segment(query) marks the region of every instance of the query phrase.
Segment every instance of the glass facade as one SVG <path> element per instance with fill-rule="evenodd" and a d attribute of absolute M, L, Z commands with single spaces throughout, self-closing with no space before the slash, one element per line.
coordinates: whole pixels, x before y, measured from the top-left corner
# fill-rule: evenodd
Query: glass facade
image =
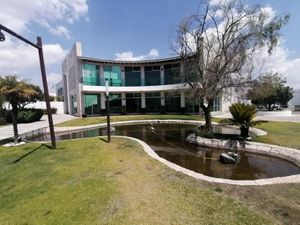
<path fill-rule="evenodd" d="M 221 111 L 221 97 L 216 97 L 214 100 L 213 104 L 213 108 L 212 111 Z"/>
<path fill-rule="evenodd" d="M 112 113 L 121 113 L 122 109 L 122 103 L 121 94 L 117 93 L 110 93 L 109 97 L 110 111 Z"/>
<path fill-rule="evenodd" d="M 122 86 L 121 74 L 121 70 L 120 66 L 104 66 L 104 80 L 108 80 L 110 86 Z M 103 85 L 105 85 L 104 83 Z"/>
<path fill-rule="evenodd" d="M 174 64 L 168 64 L 164 65 L 164 80 L 165 84 L 176 84 L 181 83 L 180 68 L 180 64 L 178 63 Z"/>
<path fill-rule="evenodd" d="M 82 67 L 82 75 L 83 75 L 82 79 L 82 83 L 85 85 L 97 86 L 100 85 L 100 78 L 99 71 L 99 67 L 98 65 L 90 64 L 83 64 Z"/>
<path fill-rule="evenodd" d="M 101 113 L 101 99 L 100 94 L 84 94 L 84 104 L 85 114 L 88 115 L 97 115 Z"/>
<path fill-rule="evenodd" d="M 141 71 L 140 67 L 125 67 L 125 86 L 141 86 Z"/>
<path fill-rule="evenodd" d="M 186 98 L 185 101 L 186 109 L 186 113 L 197 114 L 199 114 L 200 108 L 198 107 L 200 107 L 198 102 L 197 101 Z"/>
<path fill-rule="evenodd" d="M 141 111 L 141 94 L 139 93 L 127 93 L 126 96 L 126 112 L 129 113 L 140 113 Z"/>
<path fill-rule="evenodd" d="M 161 108 L 161 100 L 160 93 L 158 92 L 155 92 L 151 93 L 147 93 L 145 94 L 146 100 L 146 112 L 160 112 Z"/>
<path fill-rule="evenodd" d="M 165 93 L 165 111 L 168 112 L 180 112 L 181 108 L 180 110 L 180 94 L 178 93 Z"/>
<path fill-rule="evenodd" d="M 145 66 L 145 86 L 150 86 L 159 85 L 161 84 L 160 79 L 160 66 Z"/>

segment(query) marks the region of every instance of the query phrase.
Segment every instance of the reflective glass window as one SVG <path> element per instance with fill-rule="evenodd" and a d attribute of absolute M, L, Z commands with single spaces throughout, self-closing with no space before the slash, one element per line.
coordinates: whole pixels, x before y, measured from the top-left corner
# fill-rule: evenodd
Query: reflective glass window
<path fill-rule="evenodd" d="M 84 102 L 85 114 L 87 115 L 91 115 L 100 114 L 101 110 L 101 103 L 100 105 L 101 98 L 99 94 L 84 94 Z"/>
<path fill-rule="evenodd" d="M 121 70 L 120 66 L 104 66 L 104 80 L 108 80 L 110 85 L 111 86 L 122 86 L 121 74 Z"/>
<path fill-rule="evenodd" d="M 160 66 L 145 66 L 145 85 L 148 86 L 160 85 Z"/>
<path fill-rule="evenodd" d="M 125 85 L 128 86 L 141 86 L 141 74 L 140 67 L 125 67 Z"/>
<path fill-rule="evenodd" d="M 100 78 L 99 71 L 99 67 L 98 65 L 90 64 L 83 64 L 82 67 L 82 82 L 84 85 L 88 85 L 95 86 L 100 85 Z"/>
<path fill-rule="evenodd" d="M 164 65 L 164 72 L 165 84 L 174 84 L 181 83 L 180 70 L 180 64 L 178 63 L 176 64 L 170 64 Z"/>

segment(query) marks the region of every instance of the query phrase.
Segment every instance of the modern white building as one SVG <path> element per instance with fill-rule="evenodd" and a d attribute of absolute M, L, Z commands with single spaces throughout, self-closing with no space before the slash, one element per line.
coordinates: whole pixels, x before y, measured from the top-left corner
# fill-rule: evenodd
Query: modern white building
<path fill-rule="evenodd" d="M 184 77 L 182 74 L 182 67 L 179 57 L 152 60 L 134 61 L 126 61 L 95 59 L 83 56 L 81 43 L 76 42 L 62 64 L 64 107 L 65 114 L 66 113 L 78 116 L 87 116 L 100 115 L 104 114 L 106 110 L 105 81 L 108 80 L 110 86 L 109 89 L 110 94 L 109 101 L 111 113 L 186 113 L 197 114 L 201 111 L 197 102 L 194 102 L 190 96 L 189 87 L 184 81 Z M 229 103 L 222 95 L 214 101 L 213 111 L 220 112 L 227 112 Z"/>

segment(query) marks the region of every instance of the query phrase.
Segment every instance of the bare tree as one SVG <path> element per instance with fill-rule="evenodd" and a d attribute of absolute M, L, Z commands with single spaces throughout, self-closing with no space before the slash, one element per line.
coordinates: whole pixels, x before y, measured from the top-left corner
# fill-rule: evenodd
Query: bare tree
<path fill-rule="evenodd" d="M 289 14 L 282 17 L 270 15 L 258 5 L 254 6 L 245 5 L 241 0 L 235 0 L 221 1 L 217 4 L 212 5 L 208 0 L 205 0 L 200 3 L 197 13 L 183 19 L 180 23 L 178 27 L 176 40 L 173 49 L 182 59 L 185 80 L 191 88 L 194 100 L 198 101 L 205 115 L 206 127 L 207 132 L 211 132 L 211 115 L 214 99 L 219 96 L 227 90 L 242 87 L 251 82 L 251 77 L 253 69 L 253 57 L 254 51 L 264 46 L 268 46 L 268 51 L 271 55 L 272 50 L 277 44 L 281 27 L 289 20 Z"/>

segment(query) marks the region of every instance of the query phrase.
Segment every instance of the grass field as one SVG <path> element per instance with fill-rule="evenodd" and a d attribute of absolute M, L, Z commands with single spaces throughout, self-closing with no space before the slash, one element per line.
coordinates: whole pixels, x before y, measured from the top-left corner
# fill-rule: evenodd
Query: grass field
<path fill-rule="evenodd" d="M 6 148 L 0 147 L 0 224 L 128 224 L 254 224 L 299 224 L 300 218 L 300 184 L 293 184 L 275 185 L 248 187 L 217 184 L 212 184 L 192 178 L 172 170 L 163 165 L 146 155 L 137 143 L 119 138 L 113 138 L 111 144 L 106 143 L 103 138 L 96 138 L 58 142 L 58 148 L 55 152 L 40 144 L 34 143 L 12 148 Z M 268 136 L 257 137 L 255 141 L 281 145 L 300 149 L 300 123 L 274 122 L 261 123 L 258 128 L 268 131 Z M 200 116 L 164 115 L 144 115 L 140 116 L 114 116 L 112 121 L 117 121 L 137 119 L 193 119 L 202 120 Z M 101 117 L 74 119 L 61 125 L 66 126 L 79 126 L 96 123 L 105 122 L 105 118 Z"/>
<path fill-rule="evenodd" d="M 290 122 L 275 122 L 271 121 L 273 122 L 264 122 L 257 126 L 255 127 L 264 130 L 268 132 L 268 135 L 264 136 L 257 137 L 256 136 L 255 141 L 267 143 L 284 146 L 293 148 L 300 149 L 300 123 Z"/>
<path fill-rule="evenodd" d="M 275 224 L 279 222 L 266 213 L 256 210 L 239 201 L 221 193 L 222 189 L 207 185 L 172 170 L 168 168 L 146 155 L 138 144 L 132 141 L 114 137 L 111 145 L 99 138 L 88 139 L 59 142 L 57 150 L 53 151 L 40 144 L 33 144 L 12 148 L 0 148 L 1 169 L 0 174 L 0 224 L 123 224 L 261 224 Z"/>
<path fill-rule="evenodd" d="M 149 115 L 129 115 L 111 116 L 111 122 L 123 121 L 134 120 L 142 120 L 159 119 L 163 120 L 170 119 L 192 120 L 204 121 L 203 120 L 205 119 L 201 116 L 197 115 L 163 115 L 159 114 L 151 115 L 147 114 Z M 61 127 L 84 126 L 89 125 L 102 123 L 106 123 L 106 118 L 105 116 L 102 116 L 98 117 L 92 117 L 78 118 L 58 124 L 54 126 Z M 213 119 L 213 121 L 220 121 L 220 119 Z"/>

